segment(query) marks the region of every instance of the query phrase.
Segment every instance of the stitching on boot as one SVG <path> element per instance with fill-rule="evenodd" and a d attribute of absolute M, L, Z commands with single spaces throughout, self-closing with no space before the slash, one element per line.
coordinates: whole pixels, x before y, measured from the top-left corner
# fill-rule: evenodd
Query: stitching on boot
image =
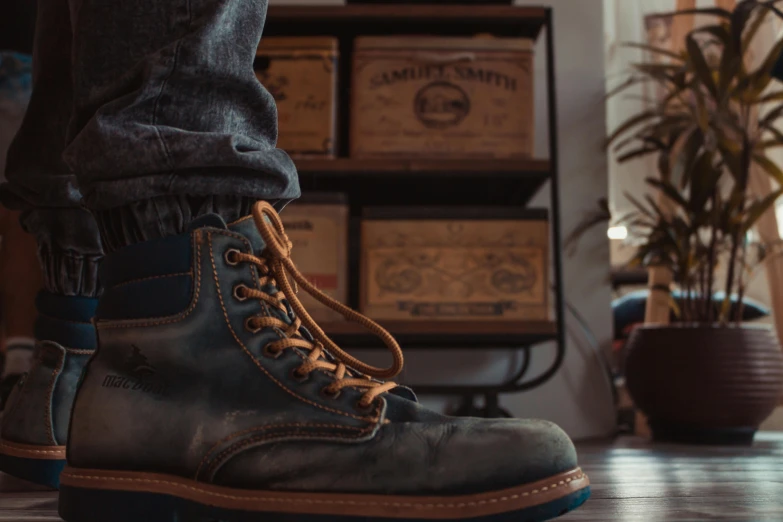
<path fill-rule="evenodd" d="M 116 289 L 130 284 L 142 282 L 152 280 L 184 276 L 193 276 L 193 272 L 192 271 L 178 273 L 150 276 L 131 280 L 120 283 L 106 289 Z"/>
<path fill-rule="evenodd" d="M 63 347 L 65 350 L 67 354 L 74 355 L 90 355 L 96 352 L 94 350 L 82 349 L 78 349 Z"/>
<path fill-rule="evenodd" d="M 203 467 L 209 459 L 210 455 L 217 451 L 219 447 L 233 439 L 241 437 L 250 433 L 282 428 L 330 428 L 354 431 L 361 433 L 372 431 L 372 426 L 365 428 L 346 426 L 335 424 L 301 423 L 291 423 L 289 424 L 280 424 L 264 425 L 251 428 L 230 434 L 217 442 L 207 451 L 196 470 L 195 476 L 196 480 L 200 474 Z"/>
<path fill-rule="evenodd" d="M 524 489 L 520 488 L 521 492 L 508 495 L 489 498 L 471 502 L 449 503 L 395 502 L 374 502 L 366 501 L 311 499 L 230 495 L 219 493 L 202 488 L 165 480 L 125 478 L 119 477 L 104 477 L 67 472 L 63 472 L 63 476 L 76 479 L 92 480 L 136 484 L 164 485 L 194 492 L 203 495 L 230 500 L 293 504 L 302 503 L 321 505 L 341 505 L 381 507 L 403 507 L 423 509 L 454 508 L 474 507 L 489 504 L 502 503 L 526 497 L 532 496 L 567 485 L 573 482 L 588 478 L 586 474 L 580 473 L 575 476 L 560 480 L 548 486 Z"/>
<path fill-rule="evenodd" d="M 253 356 L 235 332 L 229 318 L 224 302 L 217 273 L 214 257 L 212 233 L 208 233 L 207 237 L 209 242 L 209 253 L 210 259 L 213 269 L 213 275 L 217 289 L 217 293 L 219 301 L 224 317 L 226 323 L 234 339 L 246 354 L 265 375 L 282 389 L 292 396 L 307 404 L 329 412 L 338 414 L 362 421 L 367 422 L 369 421 L 368 417 L 362 417 L 354 415 L 324 406 L 299 396 L 288 388 L 267 371 Z"/>
<path fill-rule="evenodd" d="M 0 440 L 0 448 L 6 448 L 13 451 L 26 453 L 32 455 L 59 455 L 65 452 L 65 446 L 56 446 L 55 449 L 48 450 L 25 448 L 20 447 L 9 442 Z"/>
<path fill-rule="evenodd" d="M 53 371 L 49 387 L 47 391 L 47 396 L 45 412 L 45 424 L 48 438 L 52 445 L 59 445 L 55 438 L 54 429 L 52 418 L 52 410 L 54 398 L 54 391 L 58 378 L 64 367 L 65 359 L 65 350 L 61 347 L 58 346 L 59 350 L 58 357 L 58 363 Z M 48 347 L 53 345 L 47 345 Z"/>
<path fill-rule="evenodd" d="M 243 236 L 227 229 L 223 235 L 234 238 L 242 242 L 248 249 L 252 251 L 252 246 L 248 240 Z M 252 265 L 247 265 L 252 278 L 256 286 L 260 286 L 260 281 L 258 275 L 257 268 Z M 269 314 L 266 303 L 262 303 L 261 313 L 268 318 Z M 249 219 L 252 217 L 248 215 L 245 219 Z M 211 240 L 211 234 L 209 238 Z"/>
<path fill-rule="evenodd" d="M 197 231 L 192 240 L 192 246 L 196 254 L 195 266 L 198 273 L 194 280 L 194 293 L 192 301 L 188 309 L 173 316 L 153 318 L 139 322 L 136 320 L 126 320 L 104 321 L 97 322 L 96 328 L 103 329 L 133 328 L 155 326 L 170 324 L 180 322 L 189 316 L 195 309 L 198 303 L 200 295 L 202 274 L 201 265 L 201 250 L 199 238 L 202 231 Z"/>

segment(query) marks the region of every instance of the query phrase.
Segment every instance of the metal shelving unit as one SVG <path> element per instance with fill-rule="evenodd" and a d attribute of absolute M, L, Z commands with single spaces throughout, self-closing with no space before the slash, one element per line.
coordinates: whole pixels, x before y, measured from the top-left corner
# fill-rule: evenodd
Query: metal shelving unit
<path fill-rule="evenodd" d="M 549 212 L 555 317 L 553 321 L 506 322 L 492 321 L 396 321 L 383 324 L 407 350 L 498 348 L 518 350 L 524 354 L 522 368 L 504 382 L 488 385 L 416 385 L 420 393 L 461 396 L 471 403 L 476 396 L 484 396 L 486 404 L 485 416 L 502 416 L 497 400 L 500 394 L 524 391 L 544 384 L 559 370 L 565 355 L 565 325 L 558 172 L 558 135 L 552 9 L 543 7 L 392 5 L 350 5 L 321 7 L 275 6 L 269 8 L 265 35 L 334 35 L 340 40 L 338 119 L 338 159 L 306 159 L 297 161 L 303 193 L 323 191 L 347 193 L 351 207 L 352 223 L 349 273 L 354 274 L 350 287 L 350 304 L 357 305 L 359 263 L 358 220 L 363 206 L 407 204 L 412 205 L 504 205 L 527 206 L 531 198 L 549 181 L 551 204 Z M 448 36 L 471 35 L 482 33 L 538 39 L 543 29 L 545 33 L 549 159 L 463 160 L 405 158 L 381 159 L 353 159 L 348 157 L 348 130 L 350 103 L 351 60 L 354 37 L 365 35 L 430 34 Z M 340 345 L 350 348 L 371 348 L 378 343 L 354 324 L 336 322 L 323 325 L 325 331 Z M 536 376 L 528 376 L 535 345 L 553 341 L 556 347 L 555 359 L 547 370 Z M 448 190 L 442 190 L 447 179 Z"/>

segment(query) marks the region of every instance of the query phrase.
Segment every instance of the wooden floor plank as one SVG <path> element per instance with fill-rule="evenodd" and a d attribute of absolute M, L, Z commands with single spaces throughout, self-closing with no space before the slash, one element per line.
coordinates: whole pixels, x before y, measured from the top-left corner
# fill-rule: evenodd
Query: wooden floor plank
<path fill-rule="evenodd" d="M 593 492 L 592 497 L 584 507 L 559 519 L 566 522 L 682 522 L 719 520 L 737 522 L 783 522 L 783 434 L 761 434 L 752 448 L 742 448 L 659 445 L 637 438 L 624 438 L 613 441 L 602 441 L 579 444 L 580 462 L 591 478 Z M 56 493 L 0 474 L 0 522 L 59 522 Z"/>

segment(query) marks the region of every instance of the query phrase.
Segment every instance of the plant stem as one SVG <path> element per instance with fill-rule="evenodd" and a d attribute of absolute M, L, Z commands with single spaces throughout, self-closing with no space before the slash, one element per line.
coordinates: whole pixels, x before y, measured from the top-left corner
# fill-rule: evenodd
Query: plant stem
<path fill-rule="evenodd" d="M 745 196 L 747 189 L 750 170 L 751 152 L 751 146 L 749 142 L 748 134 L 744 133 L 742 140 L 742 151 L 740 179 L 737 181 L 739 190 L 743 196 L 740 202 L 738 212 L 740 216 L 743 213 L 745 208 Z M 732 235 L 731 242 L 731 251 L 728 263 L 728 270 L 725 289 L 727 300 L 731 297 L 735 280 L 735 272 L 739 248 L 743 233 L 742 226 L 738 224 Z M 725 324 L 727 317 L 721 317 L 721 322 Z M 747 113 L 747 106 L 745 108 Z"/>
<path fill-rule="evenodd" d="M 742 322 L 743 310 L 743 301 L 746 288 L 745 274 L 746 270 L 747 244 L 747 238 L 743 238 L 740 254 L 740 269 L 738 277 L 738 293 L 737 308 L 734 319 L 738 325 Z"/>
<path fill-rule="evenodd" d="M 718 225 L 714 218 L 711 222 L 711 233 L 708 254 L 707 287 L 704 294 L 706 305 L 706 320 L 709 325 L 714 321 L 714 314 L 713 293 L 716 259 L 716 250 L 718 231 Z M 717 203 L 717 187 L 714 187 L 711 196 L 711 203 L 713 212 Z"/>

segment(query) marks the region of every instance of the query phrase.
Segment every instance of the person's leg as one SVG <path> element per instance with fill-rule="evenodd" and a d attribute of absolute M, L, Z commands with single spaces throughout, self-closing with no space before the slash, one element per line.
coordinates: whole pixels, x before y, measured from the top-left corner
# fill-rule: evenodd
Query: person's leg
<path fill-rule="evenodd" d="M 288 157 L 275 149 L 276 115 L 272 98 L 255 80 L 252 64 L 264 21 L 267 0 L 74 0 L 76 114 L 66 159 L 77 174 L 88 205 L 95 210 L 108 253 L 100 269 L 104 288 L 95 317 L 100 347 L 87 366 L 74 403 L 68 447 L 68 465 L 61 477 L 60 513 L 65 522 L 202 520 L 249 521 L 308 515 L 308 520 L 404 518 L 481 518 L 514 511 L 525 520 L 542 520 L 570 509 L 587 499 L 589 482 L 577 467 L 574 446 L 557 426 L 538 421 L 451 419 L 421 408 L 410 391 L 375 379 L 394 377 L 402 367 L 401 351 L 387 333 L 362 316 L 333 303 L 334 307 L 380 334 L 394 353 L 394 364 L 387 370 L 367 366 L 333 345 L 308 316 L 290 285 L 289 275 L 308 291 L 314 291 L 289 260 L 290 243 L 272 203 L 298 196 L 297 176 Z"/>
<path fill-rule="evenodd" d="M 266 12 L 266 0 L 137 0 L 120 4 L 113 0 L 71 0 L 74 24 L 75 109 L 65 159 L 78 176 L 87 206 L 96 213 L 106 247 L 111 250 L 131 243 L 183 232 L 192 218 L 213 210 L 229 221 L 248 214 L 252 203 L 258 200 L 289 200 L 299 196 L 298 178 L 292 162 L 282 150 L 276 149 L 277 117 L 274 99 L 258 81 L 252 67 Z"/>
<path fill-rule="evenodd" d="M 2 201 L 7 207 L 21 211 L 21 224 L 35 238 L 43 276 L 44 289 L 36 300 L 38 315 L 35 325 L 36 349 L 34 364 L 10 393 L 0 429 L 0 470 L 39 483 L 55 486 L 64 463 L 69 414 L 77 381 L 96 344 L 94 329 L 90 322 L 99 296 L 98 266 L 103 254 L 97 224 L 90 212 L 80 206 L 81 197 L 75 178 L 61 159 L 72 105 L 72 82 L 70 72 L 71 30 L 67 3 L 60 0 L 39 0 L 33 66 L 33 92 L 22 124 L 8 152 L 6 168 L 7 183 L 2 188 Z"/>

